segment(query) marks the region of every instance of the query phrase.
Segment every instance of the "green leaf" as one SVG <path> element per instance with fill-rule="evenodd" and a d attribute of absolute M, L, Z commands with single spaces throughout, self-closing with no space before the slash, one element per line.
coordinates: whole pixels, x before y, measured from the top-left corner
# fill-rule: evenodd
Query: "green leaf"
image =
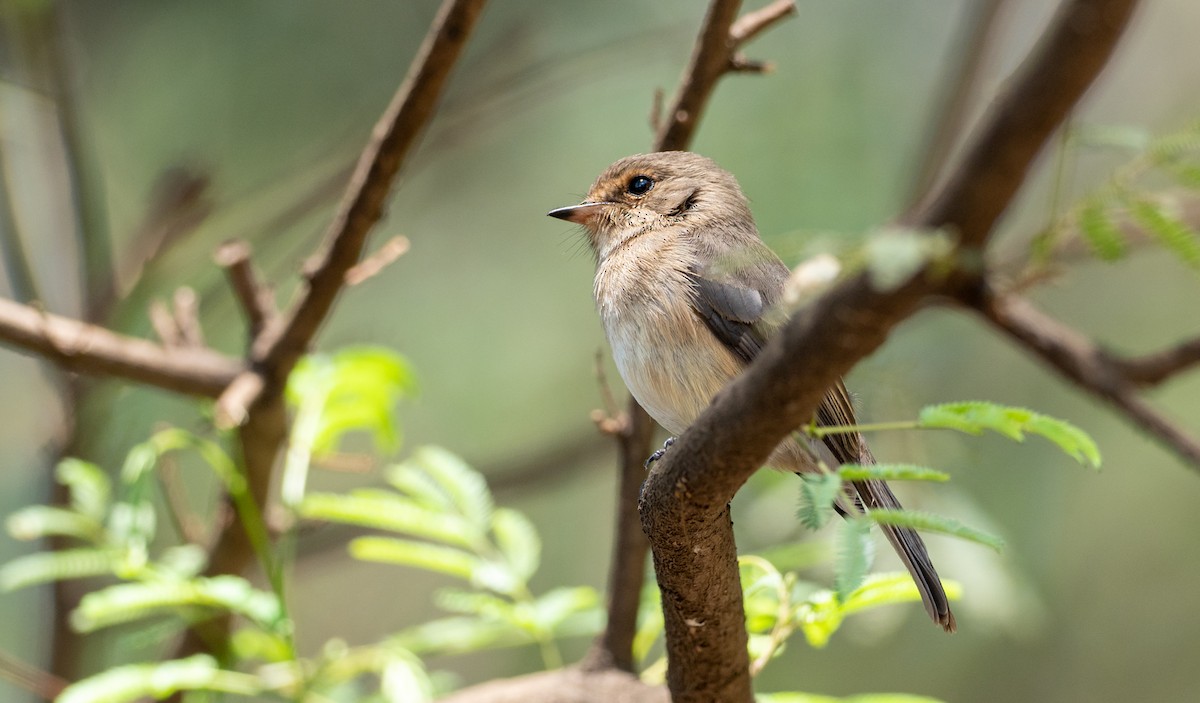
<path fill-rule="evenodd" d="M 380 689 L 387 703 L 431 703 L 434 699 L 434 685 L 422 662 L 415 656 L 407 652 L 396 652 L 387 659 L 380 672 Z"/>
<path fill-rule="evenodd" d="M 61 460 L 56 468 L 56 480 L 68 488 L 72 510 L 102 523 L 108 510 L 111 496 L 111 481 L 105 472 L 95 464 L 74 458 L 68 458 Z"/>
<path fill-rule="evenodd" d="M 460 458 L 448 451 L 439 447 L 427 446 L 417 450 L 408 462 L 425 472 L 435 480 L 460 514 L 474 522 L 482 530 L 487 530 L 491 525 L 492 512 L 494 507 L 492 497 L 485 480 L 482 475 L 470 467 Z"/>
<path fill-rule="evenodd" d="M 91 548 L 81 548 L 40 552 L 15 558 L 0 567 L 0 589 L 6 592 L 29 586 L 55 581 L 106 575 L 112 573 L 114 561 L 112 555 L 107 551 Z"/>
<path fill-rule="evenodd" d="M 965 525 L 951 518 L 917 511 L 885 509 L 872 509 L 866 515 L 867 519 L 882 525 L 889 525 L 945 534 L 981 544 L 998 551 L 1002 549 L 1004 544 L 1001 538 Z"/>
<path fill-rule="evenodd" d="M 862 584 L 841 601 L 841 612 L 846 615 L 882 606 L 911 602 L 920 602 L 921 598 L 920 593 L 913 581 L 911 575 L 905 572 L 874 574 L 867 577 Z M 956 582 L 943 579 L 943 585 L 950 600 L 958 600 L 961 595 L 961 586 Z"/>
<path fill-rule="evenodd" d="M 1087 463 L 1099 468 L 1101 461 L 1101 456 L 1097 446 L 1090 436 L 1070 423 L 1025 409 L 1005 406 L 981 401 L 967 401 L 928 406 L 921 410 L 918 420 L 918 427 L 953 429 L 978 436 L 987 428 L 1017 441 L 1023 441 L 1025 431 L 1043 436 L 1056 444 L 1066 453 L 1081 463 Z"/>
<path fill-rule="evenodd" d="M 819 529 L 831 519 L 834 513 L 833 505 L 842 486 L 842 480 L 839 475 L 832 473 L 804 473 L 799 475 L 801 479 L 800 502 L 797 512 L 797 517 L 801 524 L 810 529 Z"/>
<path fill-rule="evenodd" d="M 496 508 L 492 518 L 492 530 L 496 539 L 496 543 L 517 580 L 525 583 L 536 572 L 540 562 L 541 543 L 535 528 L 524 514 L 508 508 Z"/>
<path fill-rule="evenodd" d="M 181 608 L 194 607 L 242 614 L 270 630 L 278 631 L 285 626 L 279 601 L 274 594 L 255 589 L 249 582 L 240 577 L 225 575 L 210 578 L 119 584 L 86 594 L 71 615 L 71 625 L 81 632 L 88 632 L 105 627 L 158 615 L 177 613 Z"/>
<path fill-rule="evenodd" d="M 400 398 L 415 392 L 414 374 L 407 361 L 401 356 L 383 347 L 361 346 L 342 349 L 332 355 L 310 355 L 303 358 L 289 378 L 287 397 L 292 404 L 301 409 L 301 413 L 315 412 L 315 424 L 308 425 L 303 439 L 313 454 L 328 454 L 336 450 L 343 436 L 352 431 L 366 431 L 380 450 L 389 454 L 399 446 L 398 423 L 394 408 Z"/>
<path fill-rule="evenodd" d="M 204 690 L 251 696 L 258 695 L 263 688 L 256 677 L 238 672 L 220 670 L 215 659 L 207 655 L 197 655 L 184 659 L 152 663 L 118 666 L 70 685 L 61 692 L 55 703 L 125 703 L 148 697 L 161 700 L 179 691 Z"/>
<path fill-rule="evenodd" d="M 350 554 L 357 559 L 410 566 L 449 575 L 474 582 L 479 572 L 483 570 L 484 562 L 474 555 L 458 549 L 408 540 L 385 537 L 357 537 L 349 543 Z"/>
<path fill-rule="evenodd" d="M 1105 261 L 1115 261 L 1124 257 L 1127 252 L 1127 248 L 1124 236 L 1103 205 L 1093 202 L 1088 204 L 1080 211 L 1078 223 L 1083 237 L 1097 257 Z"/>
<path fill-rule="evenodd" d="M 7 530 L 15 539 L 29 541 L 52 536 L 72 537 L 94 544 L 103 542 L 105 535 L 104 526 L 91 516 L 76 511 L 50 506 L 36 505 L 23 508 L 11 514 L 6 520 Z"/>
<path fill-rule="evenodd" d="M 532 614 L 536 624 L 545 632 L 556 633 L 560 626 L 570 617 L 585 613 L 592 613 L 598 616 L 602 614 L 600 608 L 600 596 L 594 588 L 586 586 L 564 587 L 552 589 L 536 599 L 532 604 Z"/>
<path fill-rule="evenodd" d="M 844 600 L 848 595 L 862 584 L 866 576 L 872 560 L 872 544 L 870 540 L 870 522 L 860 518 L 852 518 L 844 521 L 838 533 L 838 547 L 835 562 L 835 589 L 840 599 Z"/>
<path fill-rule="evenodd" d="M 1056 418 L 1035 413 L 1028 421 L 1026 428 L 1029 432 L 1043 436 L 1057 445 L 1065 452 L 1081 464 L 1088 464 L 1098 468 L 1102 462 L 1102 457 L 1096 444 L 1088 434 L 1076 426 Z"/>
<path fill-rule="evenodd" d="M 1194 269 L 1200 269 L 1200 236 L 1185 223 L 1166 211 L 1162 206 L 1147 200 L 1135 200 L 1128 206 L 1133 217 L 1148 233 L 1157 239 L 1168 250 L 1188 266 Z"/>
<path fill-rule="evenodd" d="M 1172 162 L 1163 166 L 1167 171 L 1180 185 L 1193 190 L 1200 189 L 1200 166 L 1186 163 Z"/>
<path fill-rule="evenodd" d="M 944 472 L 913 464 L 871 464 L 867 465 L 853 464 L 843 464 L 837 468 L 837 474 L 846 481 L 881 480 L 910 480 L 944 482 L 950 480 L 950 475 Z"/>
<path fill-rule="evenodd" d="M 423 654 L 456 654 L 474 652 L 490 648 L 526 645 L 533 641 L 529 632 L 519 629 L 506 622 L 498 620 L 484 620 L 474 616 L 459 616 L 431 621 L 402 631 L 392 637 L 393 642 L 411 651 Z"/>
<path fill-rule="evenodd" d="M 406 498 L 380 490 L 365 489 L 346 495 L 326 493 L 314 493 L 306 496 L 298 507 L 299 514 L 306 518 L 356 525 L 406 534 L 471 549 L 484 538 L 476 529 L 474 524 L 456 515 L 429 510 Z"/>

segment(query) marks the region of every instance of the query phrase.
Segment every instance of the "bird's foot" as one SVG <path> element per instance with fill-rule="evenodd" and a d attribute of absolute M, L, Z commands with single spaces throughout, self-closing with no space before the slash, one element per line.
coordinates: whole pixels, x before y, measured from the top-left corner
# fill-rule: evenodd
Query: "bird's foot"
<path fill-rule="evenodd" d="M 661 448 L 652 453 L 644 463 L 644 467 L 647 471 L 651 469 L 653 463 L 662 458 L 665 454 L 667 449 L 676 442 L 676 437 L 672 436 L 665 440 Z"/>

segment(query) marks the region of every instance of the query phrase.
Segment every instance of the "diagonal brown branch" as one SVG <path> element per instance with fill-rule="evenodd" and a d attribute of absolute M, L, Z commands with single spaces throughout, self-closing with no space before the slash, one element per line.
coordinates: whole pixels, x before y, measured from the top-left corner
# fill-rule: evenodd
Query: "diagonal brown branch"
<path fill-rule="evenodd" d="M 892 290 L 877 290 L 866 272 L 850 278 L 795 315 L 747 370 L 721 393 L 652 472 L 643 489 L 641 507 L 643 526 L 651 540 L 663 600 L 670 664 L 668 682 L 675 700 L 751 701 L 738 570 L 727 504 L 736 491 L 767 457 L 782 438 L 813 415 L 826 388 L 884 341 L 892 328 L 932 296 L 955 291 L 956 282 L 926 269 Z M 960 233 L 959 260 L 978 258 L 971 250 L 981 248 L 1043 145 L 1107 62 L 1136 4 L 1135 0 L 1073 0 L 1067 2 L 981 127 L 964 159 L 942 188 L 922 200 L 922 205 L 903 218 L 903 224 L 920 228 L 943 227 Z M 705 554 L 704 568 L 694 555 Z"/>
<path fill-rule="evenodd" d="M 369 232 L 378 221 L 397 172 L 435 108 L 446 81 L 481 12 L 485 0 L 444 0 L 401 86 L 374 129 L 372 138 L 363 152 L 340 207 L 308 276 L 307 284 L 294 306 L 254 340 L 249 354 L 252 369 L 230 384 L 218 401 L 217 416 L 240 425 L 239 438 L 250 491 L 258 505 L 265 506 L 275 461 L 287 435 L 287 420 L 283 394 L 287 377 L 323 322 L 345 282 L 346 273 L 358 262 Z M 223 526 L 213 547 L 207 575 L 240 573 L 252 562 L 253 549 L 243 528 L 231 522 Z M 180 647 L 182 654 L 203 649 L 200 639 L 191 634 Z M 228 629 L 228 622 L 222 622 L 218 629 Z"/>
<path fill-rule="evenodd" d="M 337 214 L 330 226 L 322 249 L 311 262 L 306 286 L 297 302 L 281 322 L 270 329 L 255 343 L 254 356 L 273 368 L 288 369 L 305 349 L 326 317 L 344 283 L 345 273 L 358 262 L 368 234 L 380 218 L 394 179 L 410 149 L 433 114 L 445 83 L 484 5 L 486 0 L 447 0 L 443 4 L 403 83 L 375 128 L 371 142 L 362 154 Z"/>
<path fill-rule="evenodd" d="M 1195 469 L 1200 470 L 1200 442 L 1163 416 L 1137 395 L 1136 384 L 1125 375 L 1129 363 L 1115 360 L 1084 334 L 1041 312 L 1025 299 L 1015 295 L 995 296 L 985 288 L 972 303 L 985 318 L 1066 377 L 1089 392 L 1107 401 L 1134 424 L 1172 449 Z"/>

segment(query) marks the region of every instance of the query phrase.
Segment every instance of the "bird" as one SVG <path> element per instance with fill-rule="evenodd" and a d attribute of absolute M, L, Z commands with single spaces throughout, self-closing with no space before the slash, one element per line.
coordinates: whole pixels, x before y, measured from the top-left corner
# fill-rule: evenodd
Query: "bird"
<path fill-rule="evenodd" d="M 790 270 L 761 239 L 747 200 L 735 177 L 706 156 L 684 151 L 665 151 L 624 157 L 603 170 L 581 203 L 555 209 L 546 214 L 582 226 L 596 261 L 593 295 L 614 362 L 630 393 L 655 421 L 675 436 L 683 433 L 722 388 L 754 359 L 786 317 L 777 313 Z M 942 584 L 919 533 L 905 526 L 879 526 L 911 574 L 930 619 L 949 633 L 957 626 Z M 784 438 L 767 461 L 768 466 L 801 474 L 820 471 L 813 453 L 818 450 L 838 463 L 875 463 L 865 440 L 858 433 L 831 433 L 803 448 L 795 438 Z M 883 480 L 848 481 L 834 508 L 845 517 L 876 509 L 900 509 L 900 503 Z M 840 380 L 827 390 L 815 418 L 819 426 L 855 425 L 855 409 L 845 384 Z"/>

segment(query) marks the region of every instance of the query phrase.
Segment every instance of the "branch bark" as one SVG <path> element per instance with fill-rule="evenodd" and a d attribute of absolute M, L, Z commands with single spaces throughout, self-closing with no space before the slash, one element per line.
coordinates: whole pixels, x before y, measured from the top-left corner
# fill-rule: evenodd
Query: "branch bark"
<path fill-rule="evenodd" d="M 1136 382 L 1126 375 L 1129 369 L 1139 370 L 1139 366 L 1113 358 L 1088 337 L 1041 312 L 1025 299 L 1014 295 L 1000 297 L 993 294 L 984 285 L 973 303 L 975 308 L 990 322 L 1080 387 L 1108 402 L 1134 424 L 1172 449 L 1194 469 L 1200 471 L 1200 442 L 1154 409 L 1138 396 Z M 1159 359 L 1152 357 L 1148 367 L 1156 377 L 1159 371 L 1174 368 L 1174 364 L 1160 363 Z"/>
<path fill-rule="evenodd" d="M 794 315 L 749 368 L 717 397 L 650 474 L 642 492 L 641 511 L 644 527 L 650 538 L 663 599 L 669 661 L 668 683 L 675 701 L 707 700 L 752 701 L 745 646 L 746 638 L 735 550 L 727 505 L 735 492 L 764 461 L 782 438 L 812 417 L 825 390 L 856 363 L 883 343 L 891 329 L 930 297 L 957 292 L 962 280 L 935 274 L 935 267 L 925 267 L 900 286 L 884 291 L 874 285 L 868 271 L 852 277 Z M 942 186 L 900 221 L 917 229 L 942 228 L 959 233 L 958 258 L 976 269 L 980 266 L 978 252 L 1023 181 L 1033 159 L 1108 60 L 1136 4 L 1135 0 L 1072 0 L 1065 5 L 981 127 L 962 162 Z"/>
<path fill-rule="evenodd" d="M 116 333 L 101 327 L 39 310 L 33 307 L 0 298 L 0 339 L 24 352 L 50 360 L 64 369 L 91 375 L 116 377 L 186 394 L 216 398 L 243 368 L 241 362 L 210 349 L 196 348 L 167 349 L 153 342 Z"/>

